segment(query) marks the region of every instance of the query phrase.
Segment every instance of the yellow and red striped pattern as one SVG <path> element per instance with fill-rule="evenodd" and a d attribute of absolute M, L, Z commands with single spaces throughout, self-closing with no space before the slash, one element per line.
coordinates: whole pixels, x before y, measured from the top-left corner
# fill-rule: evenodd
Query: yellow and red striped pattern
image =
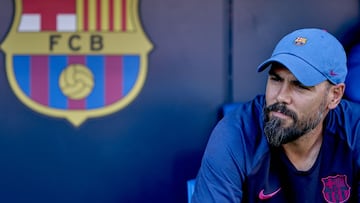
<path fill-rule="evenodd" d="M 133 19 L 130 17 L 133 16 L 131 6 L 132 0 L 76 0 L 76 5 L 77 27 L 78 31 L 100 31 L 121 32 L 125 32 L 134 30 L 134 26 Z"/>

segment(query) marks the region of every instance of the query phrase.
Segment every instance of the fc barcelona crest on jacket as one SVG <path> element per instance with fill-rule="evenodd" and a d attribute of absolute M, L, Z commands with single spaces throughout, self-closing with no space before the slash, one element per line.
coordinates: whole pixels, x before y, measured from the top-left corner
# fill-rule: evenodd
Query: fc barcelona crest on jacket
<path fill-rule="evenodd" d="M 75 126 L 79 126 L 88 118 L 104 116 L 117 111 L 125 107 L 135 99 L 143 86 L 147 72 L 147 56 L 152 47 L 141 26 L 138 11 L 138 0 L 15 0 L 15 14 L 12 26 L 1 48 L 6 52 L 6 71 L 11 88 L 19 99 L 27 106 L 35 111 L 49 116 L 65 118 Z"/>
<path fill-rule="evenodd" d="M 325 200 L 330 203 L 340 203 L 347 202 L 350 197 L 350 193 L 351 187 L 348 185 L 347 180 L 347 176 L 345 175 L 338 175 L 334 176 L 331 176 L 324 178 L 321 179 L 323 184 L 323 189 L 322 193 Z"/>

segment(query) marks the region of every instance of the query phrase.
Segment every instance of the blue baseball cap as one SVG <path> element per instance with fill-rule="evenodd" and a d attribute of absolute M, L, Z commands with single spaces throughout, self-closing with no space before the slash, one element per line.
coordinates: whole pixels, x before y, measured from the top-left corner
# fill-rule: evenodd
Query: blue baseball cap
<path fill-rule="evenodd" d="M 326 80 L 334 84 L 344 83 L 347 73 L 346 54 L 342 45 L 335 37 L 325 30 L 314 28 L 307 28 L 294 31 L 281 39 L 276 46 L 270 58 L 265 61 L 258 66 L 257 71 L 260 72 L 264 70 L 275 62 L 280 63 L 290 70 L 295 77 L 303 84 L 306 86 L 314 86 Z"/>

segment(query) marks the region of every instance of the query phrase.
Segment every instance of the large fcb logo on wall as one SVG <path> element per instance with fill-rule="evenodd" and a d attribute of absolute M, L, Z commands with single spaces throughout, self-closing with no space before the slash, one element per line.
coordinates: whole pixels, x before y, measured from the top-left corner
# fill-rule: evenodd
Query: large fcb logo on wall
<path fill-rule="evenodd" d="M 40 113 L 55 117 L 67 118 L 74 126 L 80 126 L 87 118 L 103 116 L 118 111 L 133 101 L 140 91 L 144 83 L 147 71 L 147 55 L 152 46 L 142 29 L 138 12 L 138 0 L 19 0 L 15 0 L 15 12 L 14 21 L 9 33 L 2 46 L 6 53 L 6 72 L 11 87 L 19 99 L 30 108 Z"/>

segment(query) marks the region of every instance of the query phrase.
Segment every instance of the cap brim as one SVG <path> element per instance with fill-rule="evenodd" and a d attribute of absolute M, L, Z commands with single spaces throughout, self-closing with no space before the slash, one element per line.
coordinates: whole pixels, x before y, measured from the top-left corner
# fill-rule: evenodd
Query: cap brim
<path fill-rule="evenodd" d="M 326 80 L 327 78 L 315 68 L 297 56 L 285 53 L 281 53 L 283 54 L 278 54 L 273 56 L 259 65 L 257 69 L 258 73 L 264 70 L 268 67 L 273 63 L 276 62 L 281 64 L 285 66 L 303 85 L 308 86 L 314 86 Z"/>

